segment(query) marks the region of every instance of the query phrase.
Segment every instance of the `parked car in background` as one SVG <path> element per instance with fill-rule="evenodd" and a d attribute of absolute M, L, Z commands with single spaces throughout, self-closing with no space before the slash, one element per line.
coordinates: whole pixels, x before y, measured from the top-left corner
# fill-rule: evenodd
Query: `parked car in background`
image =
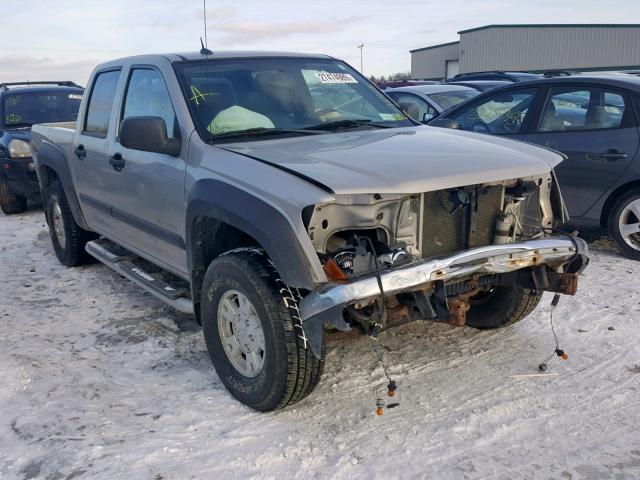
<path fill-rule="evenodd" d="M 556 169 L 572 223 L 581 226 L 606 228 L 625 254 L 631 258 L 640 260 L 640 142 L 639 130 L 640 110 L 640 78 L 629 75 L 612 75 L 568 76 L 534 81 L 499 88 L 481 95 L 456 107 L 430 122 L 430 126 L 453 128 L 491 134 L 541 145 L 564 153 L 568 157 Z"/>
<path fill-rule="evenodd" d="M 62 82 L 20 82 L 0 84 L 0 209 L 6 214 L 17 214 L 26 210 L 28 200 L 38 196 L 40 191 L 32 157 L 30 142 L 32 124 L 75 121 L 83 93 L 83 88 L 68 80 Z"/>
<path fill-rule="evenodd" d="M 459 73 L 447 81 L 454 81 L 452 82 L 463 80 L 465 81 L 470 80 L 499 80 L 513 82 L 519 82 L 538 79 L 542 77 L 540 75 L 526 72 L 489 71 L 484 72 L 479 72 Z"/>
<path fill-rule="evenodd" d="M 414 119 L 421 122 L 426 122 L 446 110 L 479 94 L 477 90 L 464 86 L 445 84 L 434 84 L 385 89 L 385 93 L 397 102 L 402 109 Z"/>
<path fill-rule="evenodd" d="M 395 81 L 377 82 L 376 85 L 381 89 L 394 88 L 408 86 L 427 85 L 438 84 L 438 81 L 424 80 L 399 80 Z"/>
<path fill-rule="evenodd" d="M 505 327 L 528 316 L 542 299 L 542 291 L 576 294 L 578 275 L 587 264 L 586 242 L 578 238 L 552 234 L 552 228 L 564 220 L 565 210 L 551 169 L 563 159 L 560 154 L 536 146 L 493 137 L 421 126 L 404 114 L 388 97 L 343 61 L 323 55 L 218 51 L 205 55 L 194 53 L 139 56 L 110 61 L 95 68 L 77 123 L 35 126 L 32 140 L 53 248 L 63 265 L 77 266 L 90 254 L 166 303 L 194 315 L 202 323 L 207 349 L 222 382 L 236 398 L 257 410 L 274 410 L 295 403 L 311 393 L 320 380 L 324 361 L 324 328 L 362 328 L 374 338 L 381 330 L 415 320 L 443 321 L 485 329 Z"/>
<path fill-rule="evenodd" d="M 514 83 L 510 81 L 500 80 L 461 80 L 459 81 L 448 81 L 447 84 L 464 86 L 475 89 L 481 92 L 487 91 L 501 86 L 510 85 Z"/>

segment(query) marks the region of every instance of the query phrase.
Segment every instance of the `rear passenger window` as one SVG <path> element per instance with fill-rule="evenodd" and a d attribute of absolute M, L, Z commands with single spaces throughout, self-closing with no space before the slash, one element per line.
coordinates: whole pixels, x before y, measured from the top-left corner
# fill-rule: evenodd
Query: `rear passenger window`
<path fill-rule="evenodd" d="M 106 136 L 117 84 L 120 74 L 119 70 L 99 73 L 94 82 L 88 107 L 84 131 L 88 133 L 93 133 L 102 136 Z"/>
<path fill-rule="evenodd" d="M 621 126 L 625 110 L 625 101 L 623 96 L 618 93 L 596 88 L 569 89 L 565 87 L 556 87 L 551 89 L 541 117 L 538 132 L 554 132 L 578 130 L 591 130 L 617 128 Z"/>
<path fill-rule="evenodd" d="M 128 117 L 141 116 L 150 116 L 159 117 L 164 120 L 167 131 L 168 138 L 174 138 L 175 134 L 176 117 L 166 85 L 162 76 L 157 70 L 139 68 L 133 70 L 130 76 L 123 110 L 122 121 Z"/>

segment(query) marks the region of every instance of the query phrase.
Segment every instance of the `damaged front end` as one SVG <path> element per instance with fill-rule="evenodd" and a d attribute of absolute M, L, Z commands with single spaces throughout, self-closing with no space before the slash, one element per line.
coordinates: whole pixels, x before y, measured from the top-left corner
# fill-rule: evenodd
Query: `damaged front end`
<path fill-rule="evenodd" d="M 473 301 L 498 287 L 516 287 L 536 292 L 549 291 L 573 295 L 577 288 L 577 275 L 588 265 L 587 246 L 583 240 L 563 233 L 557 234 L 556 225 L 567 218 L 561 195 L 552 173 L 538 176 L 453 188 L 432 192 L 403 195 L 338 195 L 333 202 L 314 206 L 305 212 L 309 235 L 329 281 L 306 295 L 299 305 L 305 331 L 315 353 L 319 355 L 323 329 L 328 326 L 348 331 L 355 322 L 367 331 L 378 330 L 420 319 L 448 322 L 455 325 L 464 325 Z"/>

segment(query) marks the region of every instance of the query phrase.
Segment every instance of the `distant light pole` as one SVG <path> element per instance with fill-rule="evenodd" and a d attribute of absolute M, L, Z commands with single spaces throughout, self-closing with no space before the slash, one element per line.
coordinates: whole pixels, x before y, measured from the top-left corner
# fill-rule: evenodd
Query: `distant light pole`
<path fill-rule="evenodd" d="M 365 74 L 363 72 L 363 47 L 366 45 L 363 43 L 359 45 L 358 44 L 357 48 L 360 49 L 360 70 L 361 74 Z"/>

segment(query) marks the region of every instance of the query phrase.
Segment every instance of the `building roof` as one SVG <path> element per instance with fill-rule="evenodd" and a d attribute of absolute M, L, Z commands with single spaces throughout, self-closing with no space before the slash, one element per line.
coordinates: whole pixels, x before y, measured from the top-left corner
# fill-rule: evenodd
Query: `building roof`
<path fill-rule="evenodd" d="M 459 31 L 458 34 L 468 33 L 481 30 L 497 28 L 640 28 L 640 24 L 502 24 L 504 25 L 496 24 L 490 24 L 492 25 L 487 25 L 464 30 Z"/>
<path fill-rule="evenodd" d="M 410 50 L 410 53 L 413 53 L 421 51 L 427 50 L 444 47 L 455 45 L 460 43 L 460 41 L 456 41 L 452 42 L 441 44 L 425 47 L 412 50 Z"/>

